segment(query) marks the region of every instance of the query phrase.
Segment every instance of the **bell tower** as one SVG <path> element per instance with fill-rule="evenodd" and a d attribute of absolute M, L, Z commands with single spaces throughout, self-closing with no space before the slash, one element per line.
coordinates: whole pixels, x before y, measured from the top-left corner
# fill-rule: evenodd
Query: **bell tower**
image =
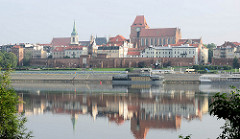
<path fill-rule="evenodd" d="M 141 16 L 136 16 L 136 17 L 132 25 L 131 26 L 131 30 L 130 37 L 131 43 L 133 43 L 135 47 L 139 47 L 140 43 L 140 33 L 142 29 L 149 29 L 149 27 L 144 16 L 145 15 L 139 15 Z"/>
<path fill-rule="evenodd" d="M 72 30 L 71 37 L 71 44 L 74 45 L 78 45 L 79 43 L 78 34 L 76 30 L 76 25 L 74 20 L 73 32 Z"/>

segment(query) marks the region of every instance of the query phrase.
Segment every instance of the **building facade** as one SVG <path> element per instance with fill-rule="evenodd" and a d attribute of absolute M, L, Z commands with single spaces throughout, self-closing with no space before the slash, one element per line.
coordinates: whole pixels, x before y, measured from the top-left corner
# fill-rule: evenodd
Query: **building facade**
<path fill-rule="evenodd" d="M 22 66 L 23 64 L 24 53 L 24 49 L 20 46 L 15 46 L 11 48 L 11 52 L 15 54 L 17 56 L 18 62 L 18 64 L 17 62 L 18 66 Z"/>
<path fill-rule="evenodd" d="M 65 57 L 72 58 L 79 58 L 84 55 L 84 56 L 88 55 L 88 51 L 87 47 L 83 46 L 68 46 L 70 47 L 66 47 L 64 53 L 65 53 Z"/>
<path fill-rule="evenodd" d="M 236 58 L 234 57 L 240 58 L 240 43 L 236 42 L 226 42 L 220 46 L 218 46 L 214 49 L 213 50 L 213 58 Z"/>
<path fill-rule="evenodd" d="M 191 46 L 188 44 L 184 44 L 186 45 L 176 46 L 170 46 L 170 45 L 166 47 L 149 47 L 144 49 L 141 53 L 141 57 L 152 58 L 193 58 L 195 59 L 195 63 L 193 64 L 199 64 L 199 58 L 198 60 L 199 55 L 199 51 L 198 47 Z"/>

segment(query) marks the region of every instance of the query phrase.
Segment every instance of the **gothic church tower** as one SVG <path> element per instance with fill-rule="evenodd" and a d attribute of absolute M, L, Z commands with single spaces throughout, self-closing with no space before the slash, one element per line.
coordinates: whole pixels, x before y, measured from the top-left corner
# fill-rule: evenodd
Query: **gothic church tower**
<path fill-rule="evenodd" d="M 71 37 L 71 44 L 74 45 L 78 45 L 79 44 L 79 40 L 77 31 L 76 30 L 76 25 L 74 20 L 73 32 L 72 30 Z"/>

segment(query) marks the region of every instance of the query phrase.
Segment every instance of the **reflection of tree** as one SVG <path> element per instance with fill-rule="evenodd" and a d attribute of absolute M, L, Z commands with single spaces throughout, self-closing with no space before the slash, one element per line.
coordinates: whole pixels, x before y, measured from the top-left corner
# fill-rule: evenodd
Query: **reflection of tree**
<path fill-rule="evenodd" d="M 21 114 L 17 114 L 17 110 L 16 108 L 17 104 L 22 105 L 19 101 L 18 97 L 15 91 L 10 87 L 9 82 L 9 76 L 10 72 L 8 70 L 6 71 L 1 73 L 0 78 L 0 124 L 0 138 L 31 138 L 31 132 L 27 132 L 27 130 L 25 126 L 24 125 L 26 122 L 26 117 L 25 117 Z"/>

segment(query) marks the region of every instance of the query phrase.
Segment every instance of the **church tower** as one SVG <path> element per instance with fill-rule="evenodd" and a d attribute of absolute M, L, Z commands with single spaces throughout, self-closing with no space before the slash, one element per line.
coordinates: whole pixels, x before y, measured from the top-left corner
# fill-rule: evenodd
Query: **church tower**
<path fill-rule="evenodd" d="M 72 30 L 71 37 L 71 44 L 74 45 L 78 45 L 79 43 L 78 34 L 76 30 L 76 25 L 74 20 L 73 32 Z"/>
<path fill-rule="evenodd" d="M 140 34 L 141 30 L 145 29 L 149 29 L 150 28 L 147 23 L 145 17 L 142 15 L 138 16 L 136 16 L 136 17 L 132 25 L 131 24 L 130 37 L 131 43 L 133 43 L 135 47 L 139 47 L 140 43 L 139 45 L 140 39 Z"/>

